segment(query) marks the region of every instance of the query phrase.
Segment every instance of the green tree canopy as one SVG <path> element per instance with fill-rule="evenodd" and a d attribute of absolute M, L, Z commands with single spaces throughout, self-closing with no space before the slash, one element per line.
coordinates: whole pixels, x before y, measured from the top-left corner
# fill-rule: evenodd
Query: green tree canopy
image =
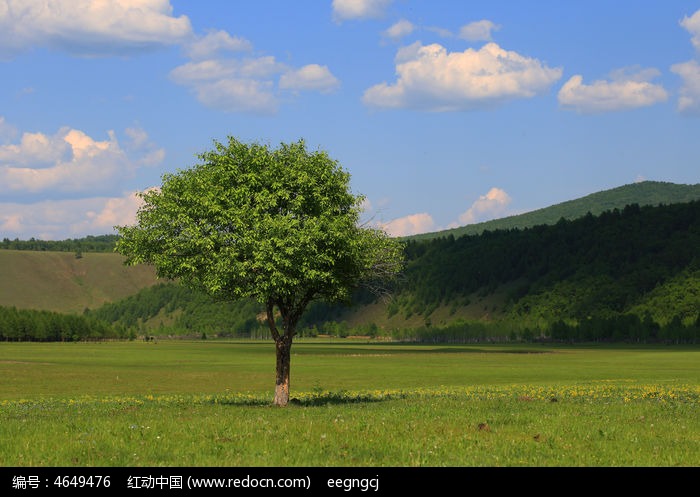
<path fill-rule="evenodd" d="M 297 323 L 309 303 L 315 300 L 348 301 L 353 290 L 363 282 L 377 292 L 399 274 L 403 265 L 401 244 L 379 229 L 360 224 L 362 196 L 353 194 L 349 189 L 350 175 L 323 151 L 308 152 L 304 141 L 280 145 L 276 150 L 259 143 L 245 144 L 230 136 L 227 143 L 215 142 L 214 149 L 199 155 L 200 163 L 191 168 L 163 176 L 162 187 L 140 193 L 144 205 L 138 210 L 136 226 L 116 226 L 120 236 L 116 250 L 126 256 L 126 264 L 146 263 L 154 266 L 159 277 L 175 279 L 191 287 L 201 289 L 217 299 L 253 298 L 266 307 L 268 324 L 277 347 L 277 375 L 275 405 L 287 405 L 289 394 L 289 357 Z M 281 318 L 281 330 L 277 329 L 276 308 Z"/>

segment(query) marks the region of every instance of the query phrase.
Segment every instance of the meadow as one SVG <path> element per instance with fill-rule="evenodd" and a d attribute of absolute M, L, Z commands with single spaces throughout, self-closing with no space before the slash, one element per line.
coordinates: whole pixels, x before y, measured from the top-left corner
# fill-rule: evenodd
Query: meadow
<path fill-rule="evenodd" d="M 157 466 L 488 467 L 536 466 L 541 467 L 700 466 L 700 346 L 576 345 L 417 345 L 346 340 L 298 340 L 292 349 L 291 404 L 281 409 L 271 406 L 274 387 L 274 343 L 265 341 L 161 340 L 152 342 L 0 343 L 0 466 Z"/>

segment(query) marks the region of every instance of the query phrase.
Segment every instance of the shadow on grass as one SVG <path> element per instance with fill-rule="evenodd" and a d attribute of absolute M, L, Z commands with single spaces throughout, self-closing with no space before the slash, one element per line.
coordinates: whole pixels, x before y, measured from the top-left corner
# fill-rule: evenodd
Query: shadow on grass
<path fill-rule="evenodd" d="M 401 395 L 394 394 L 390 395 L 377 395 L 357 393 L 340 392 L 326 392 L 310 394 L 305 394 L 299 397 L 291 397 L 287 407 L 301 406 L 299 407 L 317 407 L 331 405 L 336 405 L 380 402 L 405 397 Z M 255 397 L 247 398 L 220 398 L 214 399 L 210 402 L 222 405 L 249 406 L 260 407 L 276 407 L 270 399 Z"/>

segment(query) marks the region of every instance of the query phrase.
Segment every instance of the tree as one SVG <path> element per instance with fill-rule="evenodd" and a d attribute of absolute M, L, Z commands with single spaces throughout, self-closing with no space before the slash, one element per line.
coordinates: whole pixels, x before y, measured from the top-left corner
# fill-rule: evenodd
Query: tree
<path fill-rule="evenodd" d="M 311 301 L 348 302 L 358 285 L 366 285 L 377 294 L 387 290 L 387 284 L 400 274 L 403 266 L 402 245 L 380 229 L 360 224 L 359 220 L 364 196 L 352 194 L 349 188 L 350 175 L 323 151 L 308 152 L 304 141 L 281 145 L 276 149 L 257 143 L 245 144 L 229 136 L 227 143 L 214 141 L 214 149 L 198 155 L 201 162 L 194 167 L 162 176 L 162 187 L 139 193 L 143 201 L 134 226 L 116 226 L 119 234 L 116 250 L 126 256 L 126 264 L 152 264 L 159 277 L 177 280 L 190 287 L 203 290 L 215 299 L 230 300 L 253 298 L 265 307 L 268 325 L 276 346 L 276 381 L 274 405 L 285 406 L 289 401 L 291 348 L 299 320 Z"/>

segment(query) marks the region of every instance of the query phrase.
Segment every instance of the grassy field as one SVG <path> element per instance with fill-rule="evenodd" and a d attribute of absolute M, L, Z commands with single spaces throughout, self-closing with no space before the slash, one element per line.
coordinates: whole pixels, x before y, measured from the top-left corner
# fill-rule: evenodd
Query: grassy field
<path fill-rule="evenodd" d="M 272 342 L 166 341 L 153 342 L 79 343 L 54 344 L 0 343 L 0 466 L 12 466 L 576 466 L 700 466 L 700 347 L 489 345 L 413 345 L 356 343 L 349 340 L 296 342 L 292 353 L 292 404 L 283 409 L 271 407 L 274 383 L 274 347 Z"/>

